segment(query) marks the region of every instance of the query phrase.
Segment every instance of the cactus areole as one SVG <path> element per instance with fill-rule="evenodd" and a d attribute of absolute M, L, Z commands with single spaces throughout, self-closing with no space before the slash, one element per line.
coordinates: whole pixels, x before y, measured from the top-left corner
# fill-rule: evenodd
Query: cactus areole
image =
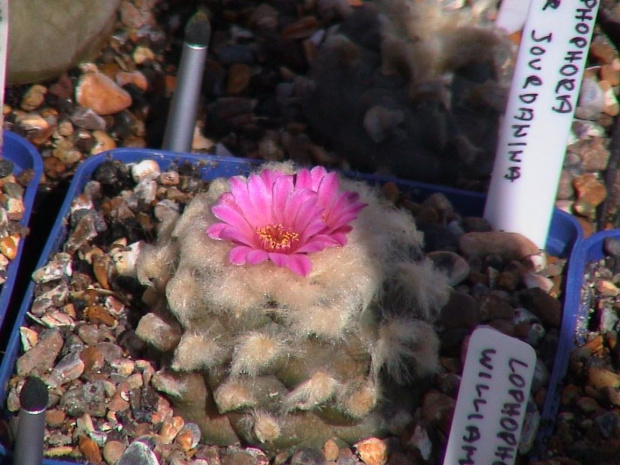
<path fill-rule="evenodd" d="M 324 168 L 298 169 L 289 162 L 265 165 L 249 176 L 214 179 L 206 192 L 197 195 L 181 213 L 168 208 L 162 218 L 156 243 L 142 243 L 134 274 L 147 288 L 143 298 L 151 310 L 141 318 L 135 333 L 161 354 L 161 369 L 153 376 L 153 385 L 172 400 L 179 415 L 200 426 L 203 442 L 224 445 L 242 443 L 256 445 L 271 454 L 307 446 L 322 446 L 327 439 L 338 438 L 351 443 L 367 437 L 402 431 L 411 423 L 428 379 L 438 366 L 438 339 L 433 324 L 451 289 L 447 277 L 423 253 L 421 236 L 410 213 L 388 201 L 377 187 L 327 172 Z"/>

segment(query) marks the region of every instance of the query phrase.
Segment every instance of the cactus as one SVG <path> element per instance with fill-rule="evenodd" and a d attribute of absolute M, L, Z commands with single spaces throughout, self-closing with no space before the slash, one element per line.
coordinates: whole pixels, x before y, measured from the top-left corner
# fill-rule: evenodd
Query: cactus
<path fill-rule="evenodd" d="M 140 319 L 136 333 L 161 355 L 162 368 L 153 379 L 154 386 L 172 398 L 179 413 L 200 425 L 204 440 L 222 445 L 241 442 L 257 445 L 269 453 L 322 443 L 333 436 L 351 442 L 367 436 L 395 432 L 412 418 L 410 404 L 438 365 L 438 339 L 432 325 L 438 311 L 448 299 L 449 280 L 421 252 L 422 239 L 409 212 L 401 210 L 382 197 L 377 187 L 329 174 L 322 168 L 297 170 L 289 163 L 268 165 L 248 178 L 214 179 L 206 193 L 198 194 L 180 215 L 171 210 L 162 216 L 156 244 L 141 244 L 135 275 L 148 287 L 143 298 L 152 310 Z"/>
<path fill-rule="evenodd" d="M 344 19 L 327 34 L 305 76 L 296 78 L 296 98 L 300 100 L 306 123 L 356 169 L 390 171 L 402 178 L 473 188 L 470 181 L 487 179 L 492 169 L 497 142 L 499 116 L 504 112 L 507 89 L 510 83 L 516 48 L 504 32 L 498 29 L 492 19 L 497 2 L 474 0 L 466 2 L 446 2 L 439 0 L 376 0 L 342 12 Z"/>

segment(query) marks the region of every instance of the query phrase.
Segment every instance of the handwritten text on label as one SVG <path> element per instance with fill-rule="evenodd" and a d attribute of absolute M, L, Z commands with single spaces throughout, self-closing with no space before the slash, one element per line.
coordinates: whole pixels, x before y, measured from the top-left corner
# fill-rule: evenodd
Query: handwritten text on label
<path fill-rule="evenodd" d="M 489 328 L 481 327 L 476 330 L 470 338 L 465 365 L 444 462 L 445 465 L 513 465 L 516 455 L 536 360 L 535 352 L 528 344 Z"/>

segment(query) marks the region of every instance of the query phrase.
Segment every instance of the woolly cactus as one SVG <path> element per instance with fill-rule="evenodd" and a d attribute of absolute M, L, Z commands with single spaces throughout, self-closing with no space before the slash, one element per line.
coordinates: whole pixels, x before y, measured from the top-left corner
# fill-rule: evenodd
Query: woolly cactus
<path fill-rule="evenodd" d="M 306 76 L 297 78 L 295 86 L 307 123 L 342 156 L 357 168 L 372 171 L 388 168 L 400 177 L 470 187 L 472 179 L 485 180 L 491 172 L 496 148 L 499 118 L 505 107 L 505 97 L 512 73 L 512 64 L 516 49 L 504 32 L 496 28 L 493 21 L 495 2 L 476 0 L 461 3 L 436 0 L 377 0 L 342 12 L 345 16 L 338 26 L 329 30 Z"/>
<path fill-rule="evenodd" d="M 422 237 L 409 213 L 398 209 L 382 197 L 376 188 L 327 173 L 323 168 L 296 171 L 291 164 L 275 164 L 249 176 L 214 180 L 206 193 L 198 195 L 182 213 L 160 211 L 161 224 L 156 245 L 142 244 L 136 267 L 138 279 L 148 287 L 143 298 L 153 310 L 140 320 L 136 333 L 161 353 L 164 364 L 153 383 L 176 401 L 176 407 L 184 416 L 201 425 L 205 440 L 225 444 L 241 441 L 257 445 L 270 453 L 325 441 L 332 436 L 351 441 L 397 428 L 407 422 L 411 411 L 395 399 L 400 389 L 408 389 L 405 398 L 415 398 L 412 385 L 419 385 L 437 366 L 438 340 L 431 323 L 448 296 L 448 280 L 421 252 Z"/>

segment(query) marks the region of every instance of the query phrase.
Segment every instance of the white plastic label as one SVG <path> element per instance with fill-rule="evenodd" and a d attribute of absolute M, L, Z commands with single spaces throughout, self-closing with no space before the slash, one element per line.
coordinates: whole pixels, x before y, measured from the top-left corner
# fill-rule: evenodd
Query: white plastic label
<path fill-rule="evenodd" d="M 521 30 L 525 23 L 530 3 L 530 0 L 502 0 L 500 5 L 495 23 L 497 27 L 504 30 L 507 34 L 511 34 Z"/>
<path fill-rule="evenodd" d="M 523 33 L 499 140 L 484 216 L 495 229 L 521 233 L 543 249 L 546 242 L 570 129 L 576 105 L 584 67 L 599 5 L 599 0 L 532 0 Z"/>
<path fill-rule="evenodd" d="M 536 355 L 534 349 L 526 343 L 487 327 L 480 327 L 474 331 L 470 339 L 464 369 L 443 465 L 514 465 L 536 362 Z"/>
<path fill-rule="evenodd" d="M 3 111 L 4 105 L 4 98 L 6 78 L 7 68 L 8 33 L 9 15 L 8 17 L 9 12 L 8 5 L 9 0 L 0 0 L 0 87 L 1 91 L 0 96 L 0 116 L 0 151 L 2 147 L 3 137 L 2 129 L 4 121 Z"/>

